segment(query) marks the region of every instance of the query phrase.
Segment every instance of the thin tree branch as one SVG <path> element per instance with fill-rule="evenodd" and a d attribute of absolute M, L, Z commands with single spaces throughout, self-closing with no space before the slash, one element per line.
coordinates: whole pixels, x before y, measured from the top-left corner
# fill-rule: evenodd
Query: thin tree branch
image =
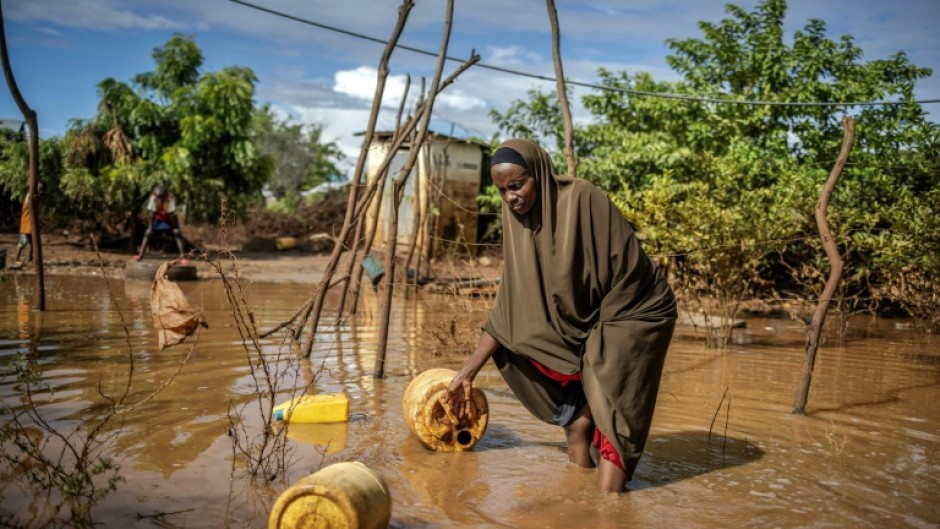
<path fill-rule="evenodd" d="M 572 177 L 576 176 L 577 163 L 574 155 L 573 132 L 573 126 L 563 70 L 560 49 L 560 30 L 554 0 L 546 0 L 547 9 L 551 25 L 552 39 L 553 59 L 556 77 L 558 96 L 563 118 L 565 133 L 564 150 L 567 160 L 568 176 Z"/>
<path fill-rule="evenodd" d="M 805 411 L 819 342 L 827 311 L 833 295 L 841 280 L 843 269 L 843 262 L 833 238 L 826 216 L 826 212 L 831 196 L 851 150 L 854 138 L 854 119 L 845 115 L 842 121 L 844 134 L 840 152 L 821 194 L 815 210 L 815 217 L 824 249 L 831 263 L 831 269 L 825 288 L 814 312 L 809 330 L 799 386 L 794 400 L 793 413 L 803 415 Z"/>

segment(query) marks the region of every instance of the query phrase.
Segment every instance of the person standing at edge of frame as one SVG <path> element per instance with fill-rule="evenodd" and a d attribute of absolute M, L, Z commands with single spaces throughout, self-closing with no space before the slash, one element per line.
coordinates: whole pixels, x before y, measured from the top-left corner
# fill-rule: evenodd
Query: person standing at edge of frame
<path fill-rule="evenodd" d="M 32 237 L 33 231 L 29 211 L 30 194 L 28 192 L 22 204 L 19 232 L 19 237 L 17 245 L 17 251 L 14 268 L 21 268 L 24 264 L 21 260 L 21 255 L 24 249 L 28 248 L 27 253 L 26 263 L 32 262 L 33 258 Z M 37 186 L 36 200 L 37 216 L 41 209 L 39 206 L 43 191 L 43 183 L 39 182 Z"/>

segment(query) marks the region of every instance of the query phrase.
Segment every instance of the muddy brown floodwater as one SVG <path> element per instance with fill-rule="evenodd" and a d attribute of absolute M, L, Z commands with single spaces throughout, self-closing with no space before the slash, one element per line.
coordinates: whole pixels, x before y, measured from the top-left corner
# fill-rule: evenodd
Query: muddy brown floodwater
<path fill-rule="evenodd" d="M 650 439 L 628 494 L 600 496 L 594 492 L 596 475 L 568 464 L 560 430 L 530 417 L 489 364 L 477 379 L 490 401 L 490 429 L 471 453 L 430 453 L 411 437 L 401 415 L 401 395 L 414 374 L 433 367 L 458 368 L 474 344 L 488 301 L 423 294 L 395 303 L 385 379 L 373 380 L 377 318 L 374 293 L 365 294 L 359 316 L 337 326 L 334 313 L 325 312 L 312 358 L 291 371 L 294 384 L 315 380 L 316 392 L 342 391 L 350 397 L 350 423 L 292 429 L 289 472 L 267 482 L 232 472 L 232 440 L 226 435 L 228 403 L 249 401 L 257 390 L 220 281 L 202 281 L 181 284 L 190 301 L 204 312 L 210 327 L 201 331 L 190 361 L 162 392 L 130 412 L 101 449 L 118 463 L 124 481 L 93 509 L 94 521 L 104 527 L 264 527 L 273 501 L 289 484 L 331 462 L 359 460 L 385 477 L 393 496 L 393 528 L 674 528 L 828 528 L 938 528 L 940 520 L 940 337 L 917 332 L 905 321 L 856 316 L 849 320 L 844 340 L 837 337 L 831 317 L 818 358 L 806 417 L 790 414 L 803 354 L 802 325 L 787 319 L 749 319 L 726 350 L 708 349 L 691 328 L 680 328 L 668 355 Z M 6 365 L 19 352 L 33 350 L 45 384 L 55 391 L 36 394 L 43 416 L 65 432 L 94 424 L 106 410 L 98 389 L 112 395 L 127 381 L 129 349 L 135 361 L 131 400 L 142 398 L 169 378 L 189 349 L 187 344 L 159 352 L 151 321 L 148 283 L 111 281 L 115 306 L 102 279 L 47 277 L 48 311 L 43 315 L 29 311 L 33 280 L 16 275 L 0 284 L 0 355 L 4 364 L 0 395 L 8 406 L 18 403 L 24 389 Z M 263 328 L 269 328 L 295 313 L 312 286 L 254 283 L 246 296 Z M 42 501 L 23 491 L 22 478 L 4 471 L 0 494 L 0 516 L 29 527 L 45 512 Z M 278 349 L 279 338 L 265 341 L 266 351 Z"/>

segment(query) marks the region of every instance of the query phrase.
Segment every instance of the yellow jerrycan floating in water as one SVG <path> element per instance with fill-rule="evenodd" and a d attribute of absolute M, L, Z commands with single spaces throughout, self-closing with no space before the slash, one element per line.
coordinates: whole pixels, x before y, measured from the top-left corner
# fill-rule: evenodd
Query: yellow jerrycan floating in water
<path fill-rule="evenodd" d="M 470 416 L 458 419 L 455 412 L 442 400 L 456 372 L 449 369 L 435 368 L 423 372 L 414 378 L 405 391 L 402 402 L 404 419 L 410 430 L 422 444 L 434 451 L 443 452 L 457 452 L 469 450 L 475 446 L 485 433 L 488 422 L 488 404 L 484 393 L 475 387 L 472 392 Z"/>
<path fill-rule="evenodd" d="M 280 495 L 272 508 L 267 529 L 385 529 L 391 519 L 391 496 L 387 485 L 381 477 L 365 465 L 358 462 L 341 462 L 329 466 L 299 480 Z"/>
<path fill-rule="evenodd" d="M 347 396 L 341 393 L 328 393 L 324 394 L 303 395 L 292 399 L 277 406 L 273 410 L 273 417 L 275 421 L 288 421 L 292 423 L 331 423 L 348 421 L 349 415 L 349 402 Z"/>

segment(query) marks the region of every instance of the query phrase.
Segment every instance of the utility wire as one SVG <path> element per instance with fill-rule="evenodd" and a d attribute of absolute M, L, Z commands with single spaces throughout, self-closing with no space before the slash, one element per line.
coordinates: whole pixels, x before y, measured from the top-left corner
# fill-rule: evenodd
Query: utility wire
<path fill-rule="evenodd" d="M 608 86 L 566 79 L 565 84 L 605 91 L 614 91 L 636 96 L 703 102 L 707 103 L 761 106 L 800 107 L 828 107 L 879 106 L 918 104 L 922 105 L 940 103 L 940 99 L 931 99 L 908 101 L 873 101 L 851 102 L 798 102 L 730 99 L 638 90 Z M 301 23 L 380 44 L 388 45 L 386 40 L 292 15 L 242 0 L 228 0 L 237 4 Z M 474 67 L 555 83 L 557 82 L 555 77 L 548 76 L 477 62 Z M 397 48 L 420 54 L 437 57 L 438 53 L 401 44 L 397 44 Z M 462 58 L 446 56 L 447 60 L 462 63 L 467 61 Z"/>

